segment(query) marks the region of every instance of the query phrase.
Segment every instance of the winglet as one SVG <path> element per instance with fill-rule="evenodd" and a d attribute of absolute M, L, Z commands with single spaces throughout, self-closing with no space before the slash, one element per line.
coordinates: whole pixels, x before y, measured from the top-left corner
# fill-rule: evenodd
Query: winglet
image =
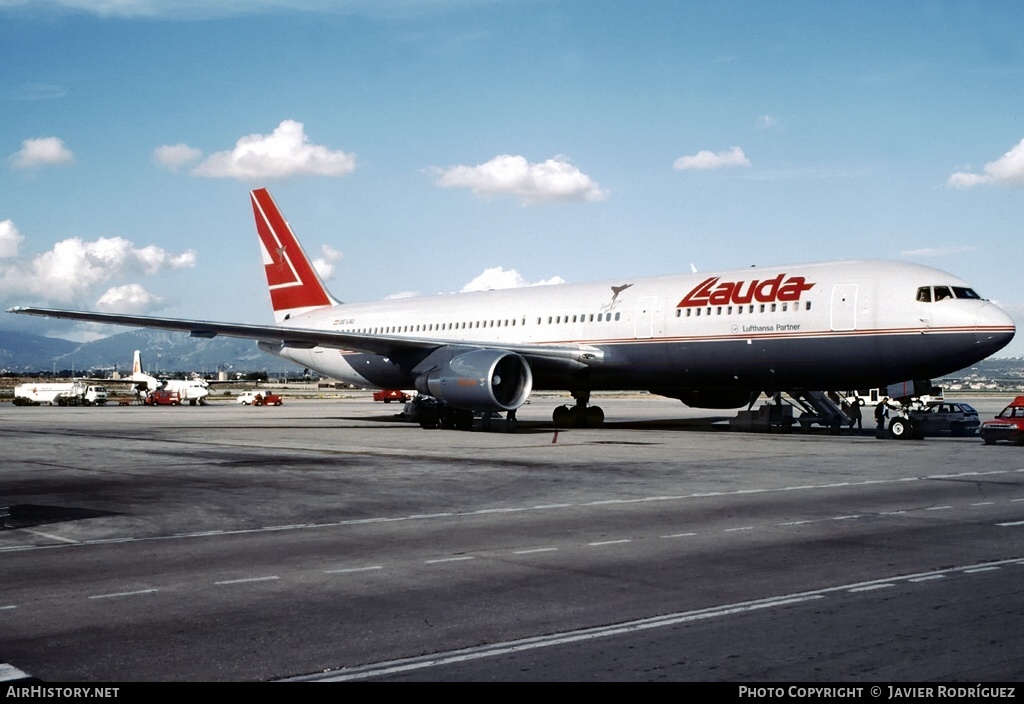
<path fill-rule="evenodd" d="M 251 191 L 252 205 L 261 246 L 266 275 L 276 322 L 280 323 L 294 315 L 318 308 L 340 303 L 330 295 L 266 188 Z"/>

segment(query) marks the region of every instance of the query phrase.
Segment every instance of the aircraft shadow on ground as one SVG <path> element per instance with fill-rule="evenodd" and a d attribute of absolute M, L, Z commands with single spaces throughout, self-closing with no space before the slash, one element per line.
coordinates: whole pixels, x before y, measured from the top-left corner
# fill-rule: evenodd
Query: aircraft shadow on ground
<path fill-rule="evenodd" d="M 119 515 L 117 512 L 59 506 L 51 506 L 27 504 L 10 505 L 8 511 L 9 515 L 0 515 L 0 530 L 30 528 L 48 524 Z"/>

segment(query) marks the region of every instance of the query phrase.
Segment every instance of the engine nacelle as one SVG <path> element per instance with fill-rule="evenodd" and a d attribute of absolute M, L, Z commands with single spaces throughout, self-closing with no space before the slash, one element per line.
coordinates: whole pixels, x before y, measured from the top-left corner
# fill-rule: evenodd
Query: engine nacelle
<path fill-rule="evenodd" d="M 481 349 L 462 353 L 417 378 L 416 387 L 418 391 L 448 403 L 457 408 L 485 412 L 512 411 L 525 403 L 532 389 L 533 378 L 531 369 L 525 359 L 517 354 L 502 350 Z"/>

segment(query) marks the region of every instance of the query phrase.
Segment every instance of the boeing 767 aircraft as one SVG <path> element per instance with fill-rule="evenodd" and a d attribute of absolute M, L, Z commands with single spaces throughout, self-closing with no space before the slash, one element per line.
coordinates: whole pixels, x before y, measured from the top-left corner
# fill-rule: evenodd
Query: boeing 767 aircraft
<path fill-rule="evenodd" d="M 342 304 L 328 292 L 267 190 L 258 188 L 251 196 L 276 325 L 255 325 L 25 307 L 10 308 L 9 312 L 188 332 L 195 337 L 229 336 L 255 339 L 262 350 L 354 385 L 415 389 L 436 401 L 420 415 L 423 427 L 467 427 L 476 413 L 506 413 L 511 421 L 534 389 L 570 391 L 577 405 L 555 410 L 556 424 L 600 425 L 604 412 L 588 403 L 593 390 L 645 390 L 701 408 L 738 408 L 762 393 L 877 387 L 909 379 L 931 379 L 966 367 L 1004 348 L 1016 332 L 1012 319 L 996 305 L 980 297 L 965 281 L 935 268 L 890 261 L 841 261 L 647 278 L 634 278 L 400 299 L 371 303 Z"/>

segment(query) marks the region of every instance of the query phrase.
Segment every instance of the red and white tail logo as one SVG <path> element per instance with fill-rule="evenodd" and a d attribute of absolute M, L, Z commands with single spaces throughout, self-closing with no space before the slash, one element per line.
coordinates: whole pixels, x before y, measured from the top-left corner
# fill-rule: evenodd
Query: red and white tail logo
<path fill-rule="evenodd" d="M 281 322 L 290 317 L 316 308 L 338 304 L 325 287 L 267 190 L 260 189 L 251 191 L 251 196 L 257 231 L 261 244 L 264 265 L 276 321 Z"/>

